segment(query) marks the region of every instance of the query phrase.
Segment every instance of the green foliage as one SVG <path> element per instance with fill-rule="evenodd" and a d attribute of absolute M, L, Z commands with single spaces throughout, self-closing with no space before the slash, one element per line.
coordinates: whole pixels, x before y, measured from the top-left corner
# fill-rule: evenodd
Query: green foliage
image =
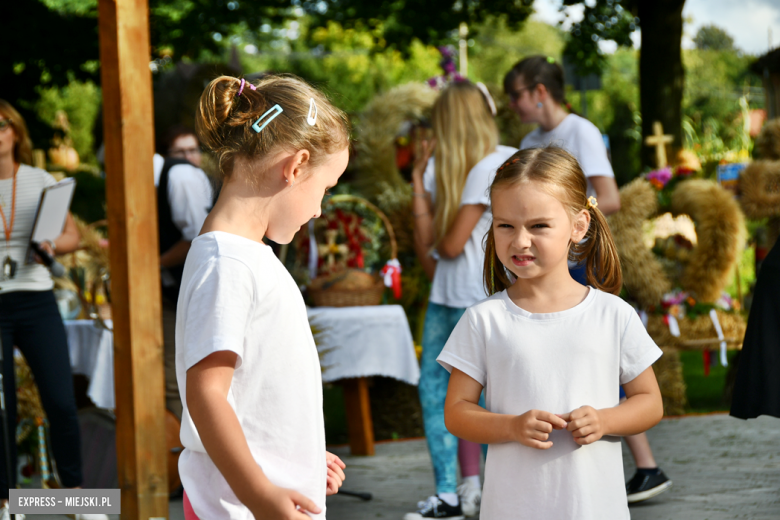
<path fill-rule="evenodd" d="M 730 51 L 736 50 L 734 44 L 734 39 L 723 29 L 712 24 L 702 26 L 698 31 L 693 41 L 697 49 L 701 50 Z"/>
<path fill-rule="evenodd" d="M 533 13 L 532 0 L 472 0 L 465 2 L 461 0 L 398 0 L 391 2 L 373 2 L 362 0 L 304 0 L 300 6 L 313 17 L 315 25 L 326 26 L 333 20 L 347 28 L 362 27 L 382 28 L 383 36 L 389 47 L 400 49 L 406 53 L 415 40 L 433 44 L 444 44 L 452 42 L 461 23 L 467 23 L 471 29 L 497 13 L 505 15 L 509 27 L 514 30 L 519 29 L 522 23 Z"/>
<path fill-rule="evenodd" d="M 288 49 L 274 50 L 272 44 L 267 44 L 270 52 L 261 47 L 257 54 L 241 53 L 242 68 L 249 72 L 262 71 L 289 72 L 300 76 L 328 92 L 339 107 L 350 113 L 357 113 L 378 93 L 400 84 L 412 81 L 423 81 L 442 72 L 439 66 L 440 55 L 436 49 L 416 41 L 410 43 L 406 59 L 400 51 L 386 47 L 383 40 L 381 28 L 372 30 L 362 26 L 347 29 L 335 22 L 330 22 L 326 26 L 309 28 L 304 23 L 300 24 L 301 37 L 284 42 Z M 305 42 L 310 42 L 314 49 L 310 49 Z"/>
<path fill-rule="evenodd" d="M 732 160 L 737 158 L 728 156 L 744 149 L 749 153 L 753 145 L 744 124 L 749 116 L 749 109 L 763 107 L 764 99 L 760 92 L 761 79 L 749 70 L 753 58 L 731 50 L 694 50 L 683 51 L 683 61 L 690 79 L 685 85 L 683 101 L 683 132 L 686 146 L 695 150 L 705 163 L 706 168 L 713 169 L 715 163 L 725 158 Z"/>
<path fill-rule="evenodd" d="M 484 22 L 475 27 L 476 34 L 469 44 L 469 77 L 475 81 L 481 81 L 487 84 L 501 86 L 505 75 L 515 63 L 528 56 L 540 54 L 560 59 L 564 46 L 564 32 L 558 28 L 533 20 L 527 21 L 519 31 L 513 30 L 507 20 L 506 16 L 488 17 Z"/>
<path fill-rule="evenodd" d="M 106 210 L 105 179 L 89 171 L 80 170 L 71 175 L 76 181 L 76 187 L 71 205 L 71 213 L 87 223 L 91 223 L 106 218 Z"/>
<path fill-rule="evenodd" d="M 578 4 L 584 4 L 583 20 L 572 25 L 564 52 L 564 60 L 573 64 L 579 75 L 599 74 L 606 68 L 608 59 L 598 46 L 600 41 L 614 41 L 618 46 L 627 47 L 632 47 L 631 34 L 638 28 L 639 20 L 631 13 L 634 1 L 598 0 L 594 2 L 584 2 L 580 0 L 564 0 L 562 8 Z"/>
<path fill-rule="evenodd" d="M 53 86 L 40 89 L 40 98 L 35 106 L 39 119 L 52 124 L 58 111 L 63 110 L 67 114 L 71 129 L 69 134 L 82 162 L 95 162 L 93 145 L 94 143 L 93 128 L 99 111 L 101 91 L 93 82 L 82 82 L 74 80 L 64 87 Z M 35 145 L 40 148 L 46 148 L 47 143 L 39 142 Z"/>

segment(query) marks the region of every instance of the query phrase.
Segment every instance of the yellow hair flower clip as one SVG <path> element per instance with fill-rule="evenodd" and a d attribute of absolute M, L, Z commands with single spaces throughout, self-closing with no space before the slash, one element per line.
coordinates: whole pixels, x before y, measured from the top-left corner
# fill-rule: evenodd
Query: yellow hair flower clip
<path fill-rule="evenodd" d="M 587 207 L 591 209 L 595 209 L 598 207 L 598 203 L 596 197 L 592 196 L 591 196 L 589 197 L 588 198 Z"/>

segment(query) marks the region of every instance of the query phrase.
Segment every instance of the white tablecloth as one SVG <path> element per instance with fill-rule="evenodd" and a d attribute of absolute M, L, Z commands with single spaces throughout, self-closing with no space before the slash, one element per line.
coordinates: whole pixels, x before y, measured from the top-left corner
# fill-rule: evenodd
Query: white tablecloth
<path fill-rule="evenodd" d="M 99 408 L 115 409 L 114 376 L 113 333 L 107 330 L 96 327 L 92 320 L 71 320 L 65 322 L 69 349 L 71 366 L 73 373 L 86 376 L 89 380 L 87 395 Z M 112 323 L 109 319 L 105 324 L 112 328 Z"/>
<path fill-rule="evenodd" d="M 391 377 L 412 385 L 417 385 L 420 374 L 408 321 L 402 307 L 397 305 L 370 306 L 336 308 L 330 307 L 308 308 L 309 322 L 321 332 L 316 338 L 324 371 L 322 375 L 324 383 L 341 379 L 374 376 L 382 376 Z"/>
<path fill-rule="evenodd" d="M 317 337 L 318 347 L 322 353 L 323 381 L 330 382 L 347 378 L 378 376 L 391 377 L 415 386 L 419 380 L 419 368 L 414 349 L 411 332 L 403 308 L 396 305 L 335 308 L 325 307 L 308 309 L 309 321 L 322 332 Z M 85 375 L 89 380 L 87 395 L 100 408 L 115 409 L 114 376 L 113 333 L 95 326 L 93 320 L 73 320 L 65 322 L 73 374 Z M 112 323 L 107 321 L 107 326 L 112 327 Z"/>

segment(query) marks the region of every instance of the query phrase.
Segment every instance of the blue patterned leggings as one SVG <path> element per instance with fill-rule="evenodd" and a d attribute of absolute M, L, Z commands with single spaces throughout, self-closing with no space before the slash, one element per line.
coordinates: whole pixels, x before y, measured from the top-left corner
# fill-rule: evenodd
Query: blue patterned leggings
<path fill-rule="evenodd" d="M 434 471 L 437 493 L 457 493 L 458 453 L 458 439 L 446 429 L 444 419 L 444 407 L 449 379 L 449 374 L 436 360 L 466 308 L 453 308 L 429 302 L 425 319 L 422 342 L 421 373 L 419 388 L 419 394 L 422 407 L 425 432 Z"/>

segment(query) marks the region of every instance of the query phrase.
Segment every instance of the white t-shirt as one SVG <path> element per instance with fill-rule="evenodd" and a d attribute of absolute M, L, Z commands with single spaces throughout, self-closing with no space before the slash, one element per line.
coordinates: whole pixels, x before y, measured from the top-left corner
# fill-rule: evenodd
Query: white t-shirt
<path fill-rule="evenodd" d="M 176 370 L 183 410 L 180 438 L 185 448 L 180 457 L 179 469 L 183 485 L 197 515 L 204 520 L 248 520 L 254 517 L 237 498 L 206 452 L 188 410 L 186 395 L 188 369 L 214 352 L 230 350 L 239 356 L 227 400 L 235 411 L 254 459 L 273 484 L 296 490 L 314 501 L 324 512 L 312 517 L 324 520 L 327 469 L 325 458 L 325 443 L 320 364 L 302 296 L 293 279 L 268 246 L 225 232 L 210 232 L 195 238 L 186 260 L 177 312 L 176 331 Z"/>
<path fill-rule="evenodd" d="M 15 216 L 11 239 L 7 244 L 2 224 L 0 219 L 0 294 L 17 291 L 44 291 L 53 289 L 53 282 L 47 267 L 33 262 L 26 265 L 25 260 L 42 191 L 46 187 L 56 184 L 56 180 L 46 171 L 21 163 L 17 174 Z M 8 225 L 10 227 L 13 193 L 13 179 L 0 180 L 0 203 Z M 2 264 L 9 255 L 17 264 L 15 278 L 8 280 L 2 280 Z"/>
<path fill-rule="evenodd" d="M 490 210 L 489 189 L 498 168 L 510 157 L 519 150 L 515 148 L 499 145 L 495 151 L 482 159 L 468 173 L 461 200 L 461 205 L 478 204 L 488 206 L 473 230 L 461 254 L 452 259 L 438 258 L 430 296 L 431 302 L 454 308 L 466 308 L 482 300 L 486 297 L 483 285 L 484 253 L 483 240 L 491 225 L 492 215 Z M 435 205 L 436 189 L 434 158 L 430 158 L 423 179 L 424 189 L 431 194 L 431 199 Z"/>
<path fill-rule="evenodd" d="M 597 176 L 614 177 L 614 173 L 608 158 L 606 148 L 601 133 L 593 123 L 575 114 L 568 114 L 556 128 L 546 133 L 539 126 L 524 137 L 521 143 L 520 149 L 546 147 L 551 145 L 565 149 L 577 159 L 588 181 L 587 196 L 597 196 L 589 178 Z"/>
<path fill-rule="evenodd" d="M 585 300 L 571 309 L 550 314 L 532 314 L 520 308 L 502 291 L 468 309 L 454 329 L 438 360 L 448 371 L 456 367 L 485 387 L 486 410 L 501 414 L 520 415 L 532 409 L 564 414 L 586 405 L 601 409 L 619 405 L 619 384 L 629 383 L 659 358 L 662 353 L 647 333 L 634 309 L 618 297 L 591 288 Z M 538 450 L 514 442 L 490 445 L 487 457 L 480 519 L 485 520 L 504 520 L 510 518 L 542 518 L 546 520 L 625 520 L 630 518 L 626 500 L 620 441 L 618 437 L 607 437 L 587 446 L 578 446 L 568 430 L 554 430 L 550 437 L 553 445 L 549 450 Z"/>
<path fill-rule="evenodd" d="M 169 169 L 168 182 L 168 194 L 173 222 L 181 232 L 183 240 L 191 241 L 198 236 L 212 205 L 212 188 L 208 178 L 203 170 L 189 164 L 179 164 Z M 160 177 L 164 163 L 164 158 L 158 154 L 154 154 L 154 185 L 158 186 Z"/>

